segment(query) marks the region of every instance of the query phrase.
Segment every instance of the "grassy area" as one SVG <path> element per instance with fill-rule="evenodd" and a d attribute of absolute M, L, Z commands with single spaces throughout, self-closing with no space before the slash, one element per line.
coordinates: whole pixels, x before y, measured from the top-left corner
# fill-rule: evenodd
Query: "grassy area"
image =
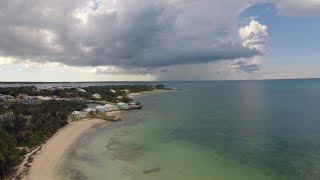
<path fill-rule="evenodd" d="M 87 117 L 81 118 L 75 118 L 71 119 L 72 122 L 81 121 L 81 120 L 90 119 L 101 119 L 107 121 L 118 121 L 121 119 L 113 116 L 108 116 L 107 113 L 101 112 L 99 112 L 97 113 L 88 114 Z"/>

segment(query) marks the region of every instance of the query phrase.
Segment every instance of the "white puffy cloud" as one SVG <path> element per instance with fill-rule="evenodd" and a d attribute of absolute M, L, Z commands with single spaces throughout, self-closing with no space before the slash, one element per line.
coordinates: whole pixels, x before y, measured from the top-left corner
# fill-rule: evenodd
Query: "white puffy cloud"
<path fill-rule="evenodd" d="M 243 46 L 251 48 L 254 48 L 260 51 L 261 52 L 265 52 L 266 48 L 266 44 L 268 39 L 269 34 L 268 33 L 267 26 L 261 24 L 257 21 L 255 20 L 251 20 L 250 24 L 246 26 L 239 29 L 239 35 L 240 37 L 243 41 Z"/>

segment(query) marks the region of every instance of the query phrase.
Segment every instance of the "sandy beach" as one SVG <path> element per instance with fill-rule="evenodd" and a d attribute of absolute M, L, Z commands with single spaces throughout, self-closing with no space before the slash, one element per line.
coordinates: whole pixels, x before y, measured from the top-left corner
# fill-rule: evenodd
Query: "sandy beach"
<path fill-rule="evenodd" d="M 71 123 L 62 129 L 47 142 L 35 156 L 35 158 L 32 163 L 28 173 L 29 174 L 22 178 L 25 180 L 54 180 L 57 178 L 55 174 L 61 160 L 65 151 L 74 143 L 81 134 L 90 128 L 98 124 L 105 122 L 104 120 L 94 119 L 89 119 L 85 120 Z"/>
<path fill-rule="evenodd" d="M 98 119 L 88 119 L 86 120 L 72 122 L 60 130 L 51 138 L 43 145 L 35 149 L 28 154 L 26 156 L 22 164 L 19 166 L 16 174 L 24 180 L 44 180 L 42 179 L 50 180 L 54 180 L 58 179 L 57 174 L 57 169 L 62 161 L 63 155 L 69 148 L 85 131 L 98 124 L 105 122 L 104 120 Z M 120 110 L 106 113 L 108 116 L 119 117 L 121 112 Z M 136 97 L 149 92 L 144 92 L 142 93 L 134 93 L 128 94 L 132 98 Z M 30 163 L 30 159 L 34 160 Z"/>

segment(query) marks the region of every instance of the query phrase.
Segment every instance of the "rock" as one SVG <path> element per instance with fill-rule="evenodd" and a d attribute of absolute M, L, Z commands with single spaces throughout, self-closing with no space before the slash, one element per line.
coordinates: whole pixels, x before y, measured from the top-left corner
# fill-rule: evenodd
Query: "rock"
<path fill-rule="evenodd" d="M 155 173 L 160 172 L 161 168 L 160 170 L 160 167 L 155 167 L 157 168 L 147 169 L 142 172 L 145 174 Z"/>

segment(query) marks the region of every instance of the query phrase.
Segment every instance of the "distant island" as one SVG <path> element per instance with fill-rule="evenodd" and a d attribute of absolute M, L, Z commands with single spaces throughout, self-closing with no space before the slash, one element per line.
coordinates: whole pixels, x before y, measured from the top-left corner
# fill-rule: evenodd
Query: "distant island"
<path fill-rule="evenodd" d="M 107 112 L 122 110 L 138 109 L 142 108 L 142 104 L 133 101 L 129 94 L 134 94 L 144 92 L 160 90 L 173 90 L 166 87 L 162 84 L 154 86 L 140 85 L 99 86 L 79 87 L 62 87 L 36 88 L 35 86 L 7 87 L 0 88 L 0 163 L 1 168 L 0 179 L 12 175 L 14 171 L 17 171 L 17 165 L 21 164 L 26 154 L 30 153 L 53 136 L 58 130 L 64 127 L 71 121 L 76 121 L 88 118 L 95 119 L 101 119 L 109 121 L 118 121 L 119 117 L 106 115 Z"/>

